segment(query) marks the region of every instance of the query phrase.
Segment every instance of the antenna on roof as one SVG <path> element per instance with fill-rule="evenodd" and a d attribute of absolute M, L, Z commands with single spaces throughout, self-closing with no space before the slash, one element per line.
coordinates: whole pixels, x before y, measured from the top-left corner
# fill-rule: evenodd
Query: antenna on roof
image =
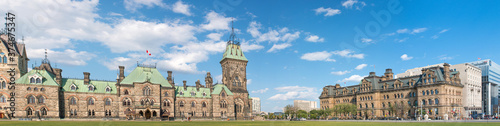
<path fill-rule="evenodd" d="M 24 44 L 24 36 L 22 36 L 22 43 L 20 44 Z"/>

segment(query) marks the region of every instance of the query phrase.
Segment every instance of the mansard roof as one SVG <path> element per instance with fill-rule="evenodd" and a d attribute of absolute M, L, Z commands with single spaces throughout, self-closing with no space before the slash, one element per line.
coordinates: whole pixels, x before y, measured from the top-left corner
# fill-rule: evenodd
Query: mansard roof
<path fill-rule="evenodd" d="M 248 61 L 244 54 L 243 53 L 242 49 L 241 49 L 240 45 L 231 43 L 229 43 L 226 47 L 226 51 L 224 52 L 223 57 L 221 61 L 223 61 L 225 59 L 233 59 L 245 61 Z"/>
<path fill-rule="evenodd" d="M 42 77 L 42 81 L 41 85 L 48 85 L 55 86 L 59 86 L 59 85 L 55 80 L 55 75 L 45 70 L 36 70 L 34 69 L 24 75 L 15 81 L 15 83 L 20 84 L 28 84 L 39 85 L 41 84 L 34 83 L 30 83 L 30 77 L 37 76 Z"/>
<path fill-rule="evenodd" d="M 138 66 L 127 76 L 119 83 L 124 85 L 128 84 L 139 83 L 149 82 L 153 84 L 159 84 L 163 87 L 172 87 L 172 86 L 161 74 L 156 68 L 148 67 L 142 67 Z"/>
<path fill-rule="evenodd" d="M 90 80 L 88 85 L 84 84 L 84 80 L 82 79 L 78 79 L 62 78 L 62 87 L 63 87 L 62 91 L 69 92 L 76 92 L 95 93 L 106 93 L 115 94 L 117 93 L 116 82 L 110 81 L 104 81 Z M 89 91 L 89 86 L 94 86 L 94 91 Z M 110 92 L 106 92 L 106 88 L 110 86 L 111 90 Z M 71 90 L 71 86 L 74 85 L 76 86 L 76 90 Z"/>

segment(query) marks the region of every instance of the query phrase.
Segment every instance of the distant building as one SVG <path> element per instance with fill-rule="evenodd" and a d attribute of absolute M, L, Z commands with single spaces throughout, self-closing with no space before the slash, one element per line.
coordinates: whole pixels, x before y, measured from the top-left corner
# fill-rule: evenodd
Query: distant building
<path fill-rule="evenodd" d="M 252 97 L 252 114 L 260 114 L 261 110 L 261 105 L 260 98 L 256 97 Z"/>
<path fill-rule="evenodd" d="M 316 101 L 312 101 L 298 100 L 294 100 L 294 107 L 298 107 L 300 111 L 301 110 L 304 110 L 308 112 L 312 110 L 318 109 L 317 104 L 317 102 Z"/>
<path fill-rule="evenodd" d="M 481 92 L 482 88 L 481 79 L 481 70 L 480 68 L 468 63 L 463 63 L 461 64 L 451 65 L 450 68 L 453 71 L 457 71 L 460 73 L 459 76 L 462 80 L 462 84 L 464 85 L 462 96 L 463 98 L 462 103 L 465 111 L 466 117 L 480 113 L 482 113 L 482 107 Z M 403 73 L 397 74 L 397 78 L 401 78 L 419 75 L 422 74 L 422 69 L 433 67 L 442 67 L 443 63 L 440 64 L 430 65 L 424 67 L 420 67 L 411 69 L 408 70 Z"/>
<path fill-rule="evenodd" d="M 482 103 L 483 112 L 487 115 L 491 115 L 495 114 L 493 110 L 494 107 L 498 105 L 499 95 L 500 74 L 500 66 L 494 62 L 489 59 L 485 59 L 487 60 L 483 60 L 472 62 L 469 63 L 471 64 L 478 67 L 482 70 L 482 99 L 483 99 Z"/>

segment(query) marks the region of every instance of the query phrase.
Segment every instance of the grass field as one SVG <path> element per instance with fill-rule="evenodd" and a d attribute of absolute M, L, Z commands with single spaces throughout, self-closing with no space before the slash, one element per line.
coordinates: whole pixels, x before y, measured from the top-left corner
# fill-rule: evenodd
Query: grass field
<path fill-rule="evenodd" d="M 465 123 L 461 122 L 365 122 L 367 121 L 359 122 L 348 122 L 326 121 L 296 121 L 292 122 L 288 121 L 202 121 L 182 122 L 178 121 L 172 122 L 136 121 L 41 121 L 0 121 L 0 126 L 52 126 L 56 125 L 75 126 L 179 126 L 183 125 L 196 126 L 234 126 L 238 125 L 245 126 L 392 126 L 457 126 L 500 126 L 500 123 L 484 122 L 469 122 Z"/>

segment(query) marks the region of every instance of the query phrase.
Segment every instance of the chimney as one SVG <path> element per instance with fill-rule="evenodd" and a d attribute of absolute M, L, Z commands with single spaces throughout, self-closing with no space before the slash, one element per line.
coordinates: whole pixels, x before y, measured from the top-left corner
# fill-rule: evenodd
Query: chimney
<path fill-rule="evenodd" d="M 200 80 L 198 80 L 195 82 L 196 84 L 197 91 L 199 91 L 199 88 L 202 87 L 201 82 L 200 84 Z"/>
<path fill-rule="evenodd" d="M 186 86 L 187 81 L 185 80 L 183 80 L 183 86 L 185 91 L 187 88 L 187 84 Z"/>
<path fill-rule="evenodd" d="M 211 76 L 210 72 L 207 72 L 207 74 L 205 78 L 205 80 L 206 84 L 205 82 L 206 87 L 210 89 L 212 93 L 213 78 Z"/>
<path fill-rule="evenodd" d="M 167 79 L 170 84 L 173 84 L 172 77 L 172 71 L 167 71 L 168 75 Z"/>
<path fill-rule="evenodd" d="M 87 85 L 89 84 L 90 80 L 89 76 L 90 78 L 90 73 L 88 72 L 83 72 L 84 76 L 84 84 Z"/>
<path fill-rule="evenodd" d="M 376 73 L 374 72 L 369 72 L 369 76 L 372 77 L 372 76 L 376 76 Z"/>
<path fill-rule="evenodd" d="M 447 82 L 451 81 L 450 80 L 450 65 L 448 63 L 444 63 L 443 65 L 444 69 L 444 74 L 443 72 L 445 80 Z"/>
<path fill-rule="evenodd" d="M 57 83 L 61 85 L 62 83 L 62 69 L 56 68 L 55 67 L 56 81 Z"/>
<path fill-rule="evenodd" d="M 119 80 L 117 80 L 119 84 L 122 80 L 123 80 L 125 76 L 124 75 L 124 68 L 126 67 L 122 66 L 119 66 L 119 75 L 117 79 Z"/>

